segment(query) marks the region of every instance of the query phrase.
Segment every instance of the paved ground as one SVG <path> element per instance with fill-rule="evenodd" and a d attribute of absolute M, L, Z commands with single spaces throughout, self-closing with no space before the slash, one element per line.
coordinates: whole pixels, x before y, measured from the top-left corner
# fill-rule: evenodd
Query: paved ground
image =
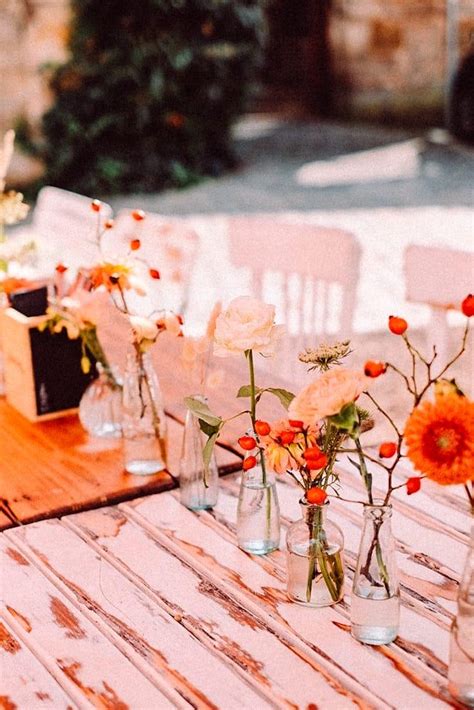
<path fill-rule="evenodd" d="M 255 116 L 244 119 L 236 128 L 236 151 L 241 163 L 237 170 L 217 180 L 206 180 L 197 186 L 183 190 L 174 190 L 159 194 L 118 197 L 112 199 L 113 206 L 138 205 L 150 210 L 171 214 L 215 213 L 302 210 L 331 210 L 438 205 L 472 206 L 474 202 L 474 149 L 455 145 L 445 146 L 426 140 L 424 133 L 370 126 L 322 122 L 282 121 L 266 116 Z M 295 171 L 309 161 L 327 159 L 402 141 L 416 137 L 423 139 L 419 174 L 415 179 L 323 188 L 299 186 L 295 180 Z"/>

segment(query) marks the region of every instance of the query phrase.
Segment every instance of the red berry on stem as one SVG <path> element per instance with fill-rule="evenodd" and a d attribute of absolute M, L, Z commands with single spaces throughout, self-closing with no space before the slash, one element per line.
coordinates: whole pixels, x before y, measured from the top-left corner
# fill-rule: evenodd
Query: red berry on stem
<path fill-rule="evenodd" d="M 291 420 L 290 418 L 289 423 L 289 425 L 292 427 L 300 429 L 302 429 L 304 425 L 304 422 L 300 420 Z"/>
<path fill-rule="evenodd" d="M 306 493 L 306 498 L 309 503 L 319 505 L 323 505 L 327 498 L 327 493 L 322 489 L 318 487 L 314 487 L 309 489 Z"/>
<path fill-rule="evenodd" d="M 133 210 L 131 214 L 132 218 L 136 221 L 142 221 L 145 217 L 145 212 L 142 210 Z"/>
<path fill-rule="evenodd" d="M 393 316 L 389 316 L 388 323 L 389 330 L 393 333 L 398 335 L 402 335 L 408 329 L 408 324 L 406 320 L 400 317 L 391 315 Z"/>
<path fill-rule="evenodd" d="M 306 459 L 306 467 L 310 470 L 321 470 L 328 464 L 328 458 L 325 453 L 321 453 L 319 457 L 312 458 Z"/>
<path fill-rule="evenodd" d="M 256 446 L 256 441 L 254 437 L 248 436 L 243 436 L 238 439 L 238 442 L 241 448 L 248 451 L 253 450 Z"/>
<path fill-rule="evenodd" d="M 244 459 L 242 466 L 243 470 L 245 471 L 250 470 L 250 469 L 255 467 L 257 463 L 257 461 L 256 457 L 251 455 Z"/>
<path fill-rule="evenodd" d="M 265 421 L 257 420 L 255 423 L 255 429 L 256 433 L 260 436 L 266 436 L 270 433 L 271 429 L 270 425 L 266 422 Z"/>
<path fill-rule="evenodd" d="M 295 432 L 291 431 L 287 430 L 289 431 L 285 431 L 281 432 L 280 437 L 281 442 L 283 445 L 287 445 L 291 444 L 294 440 L 296 435 Z"/>
<path fill-rule="evenodd" d="M 68 267 L 61 263 L 58 263 L 55 269 L 57 273 L 62 274 L 68 270 Z"/>
<path fill-rule="evenodd" d="M 470 294 L 462 301 L 462 302 L 461 306 L 463 314 L 468 317 L 470 317 L 474 315 L 474 295 Z"/>
<path fill-rule="evenodd" d="M 387 367 L 385 363 L 370 360 L 365 363 L 364 368 L 364 374 L 368 377 L 375 378 L 386 372 Z"/>
<path fill-rule="evenodd" d="M 130 241 L 130 249 L 133 251 L 135 251 L 139 249 L 141 245 L 141 243 L 140 239 L 136 238 L 135 238 Z"/>
<path fill-rule="evenodd" d="M 397 444 L 393 442 L 383 442 L 379 448 L 379 457 L 384 458 L 391 458 L 396 454 L 397 450 Z"/>
<path fill-rule="evenodd" d="M 151 278 L 156 280 L 160 279 L 160 273 L 158 270 L 151 268 L 149 270 L 149 274 Z"/>
<path fill-rule="evenodd" d="M 415 493 L 419 491 L 421 487 L 421 480 L 423 480 L 419 477 L 412 477 L 407 480 L 406 484 L 407 494 L 410 495 Z"/>
<path fill-rule="evenodd" d="M 312 458 L 318 458 L 320 457 L 322 453 L 321 449 L 317 446 L 313 446 L 306 449 L 303 454 L 303 459 L 308 460 Z"/>
<path fill-rule="evenodd" d="M 109 229 L 113 228 L 114 224 L 114 220 L 113 219 L 109 219 L 105 221 L 104 225 L 105 229 Z"/>
<path fill-rule="evenodd" d="M 101 201 L 97 199 L 94 199 L 91 203 L 91 209 L 96 212 L 100 212 L 102 205 Z"/>

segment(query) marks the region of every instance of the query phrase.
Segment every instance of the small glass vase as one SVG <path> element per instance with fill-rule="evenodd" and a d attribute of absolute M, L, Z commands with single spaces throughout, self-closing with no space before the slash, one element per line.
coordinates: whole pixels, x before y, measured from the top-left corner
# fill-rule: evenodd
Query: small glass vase
<path fill-rule="evenodd" d="M 344 591 L 343 549 L 344 543 L 343 533 L 337 525 L 326 518 L 329 501 L 322 505 L 310 504 L 304 497 L 299 501 L 303 517 L 289 527 L 286 538 L 287 550 L 287 591 L 291 600 L 312 607 L 323 607 L 333 605 L 342 599 Z"/>
<path fill-rule="evenodd" d="M 451 628 L 449 665 L 448 670 L 448 686 L 450 692 L 456 700 L 470 707 L 474 707 L 474 525 L 471 530 L 470 548 L 466 561 L 463 574 L 458 593 L 458 611 Z"/>
<path fill-rule="evenodd" d="M 265 554 L 278 549 L 280 537 L 280 521 L 279 506 L 274 475 L 270 470 L 263 473 L 261 466 L 258 465 L 247 471 L 243 470 L 239 494 L 237 513 L 237 541 L 240 548 L 250 553 L 258 555 Z"/>
<path fill-rule="evenodd" d="M 351 633 L 358 641 L 373 645 L 382 645 L 390 643 L 397 637 L 399 625 L 400 599 L 398 576 L 395 555 L 395 546 L 391 528 L 392 505 L 383 505 L 383 501 L 374 501 L 374 504 L 364 504 L 364 523 L 352 589 L 351 604 Z"/>
<path fill-rule="evenodd" d="M 137 475 L 152 475 L 165 469 L 167 462 L 166 435 L 166 421 L 158 379 L 148 352 L 137 351 L 128 355 L 123 384 L 123 415 L 122 428 L 124 444 L 125 470 L 129 473 Z"/>
<path fill-rule="evenodd" d="M 111 367 L 109 370 L 97 362 L 96 367 L 100 375 L 89 384 L 80 401 L 78 415 L 82 426 L 88 434 L 95 437 L 112 438 L 118 438 L 122 436 L 122 386 L 120 380 Z"/>
<path fill-rule="evenodd" d="M 216 505 L 218 496 L 218 467 L 213 453 L 206 471 L 203 458 L 203 448 L 206 442 L 207 438 L 201 430 L 198 419 L 189 409 L 186 415 L 179 470 L 180 474 L 180 499 L 182 504 L 192 510 L 211 509 Z M 194 395 L 193 398 L 207 405 L 207 398 L 202 395 Z"/>

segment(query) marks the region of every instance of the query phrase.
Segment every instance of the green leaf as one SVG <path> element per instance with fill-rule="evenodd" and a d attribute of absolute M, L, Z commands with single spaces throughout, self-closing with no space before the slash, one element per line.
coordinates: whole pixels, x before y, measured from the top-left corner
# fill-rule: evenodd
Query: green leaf
<path fill-rule="evenodd" d="M 209 437 L 213 435 L 214 433 L 218 433 L 220 430 L 221 426 L 219 425 L 214 426 L 209 424 L 203 420 L 202 419 L 198 419 L 200 430 Z"/>
<path fill-rule="evenodd" d="M 214 447 L 218 437 L 218 431 L 209 437 L 203 449 L 203 458 L 204 468 L 206 473 L 208 472 L 209 466 L 211 460 Z"/>
<path fill-rule="evenodd" d="M 242 385 L 238 391 L 237 396 L 239 398 L 246 397 L 250 397 L 251 395 L 251 385 L 244 385 L 243 387 Z"/>
<path fill-rule="evenodd" d="M 202 420 L 213 427 L 220 427 L 222 421 L 221 417 L 214 415 L 209 409 L 208 405 L 199 400 L 192 397 L 186 397 L 184 400 L 186 407 L 201 420 Z"/>
<path fill-rule="evenodd" d="M 288 409 L 295 395 L 287 390 L 280 388 L 266 388 L 265 392 L 266 391 L 272 394 L 277 397 L 284 408 Z"/>
<path fill-rule="evenodd" d="M 340 430 L 352 433 L 359 426 L 359 418 L 356 405 L 352 402 L 343 406 L 339 413 L 332 416 L 328 417 L 328 421 Z"/>

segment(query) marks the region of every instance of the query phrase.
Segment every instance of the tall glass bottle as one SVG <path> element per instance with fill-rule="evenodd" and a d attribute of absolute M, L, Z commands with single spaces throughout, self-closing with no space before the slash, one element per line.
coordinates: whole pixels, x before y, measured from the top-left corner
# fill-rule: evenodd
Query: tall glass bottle
<path fill-rule="evenodd" d="M 206 437 L 200 428 L 198 419 L 189 409 L 186 415 L 180 463 L 180 499 L 182 504 L 192 510 L 211 509 L 216 505 L 218 496 L 218 469 L 214 454 L 212 454 L 209 464 L 206 470 L 203 457 L 203 448 L 206 442 Z M 207 398 L 202 395 L 194 395 L 193 398 L 207 404 Z"/>
<path fill-rule="evenodd" d="M 456 700 L 470 707 L 474 707 L 474 525 L 471 530 L 470 549 L 467 557 L 461 582 L 458 593 L 458 611 L 451 628 L 450 651 L 448 674 L 449 690 Z"/>
<path fill-rule="evenodd" d="M 303 517 L 289 527 L 286 540 L 287 546 L 287 588 L 289 597 L 299 603 L 315 607 L 329 606 L 336 603 L 342 599 L 344 591 L 343 547 L 344 543 L 343 534 L 339 527 L 331 521 L 326 519 L 326 513 L 329 506 L 328 502 L 322 505 L 310 504 L 304 497 L 299 501 Z"/>
<path fill-rule="evenodd" d="M 375 501 L 373 505 L 368 504 L 364 505 L 364 523 L 353 584 L 351 600 L 351 633 L 359 641 L 374 645 L 384 645 L 394 640 L 398 634 L 400 605 L 398 575 L 395 556 L 395 547 L 391 527 L 392 509 L 390 505 L 383 505 L 381 501 Z"/>
<path fill-rule="evenodd" d="M 139 475 L 148 475 L 156 473 L 166 468 L 166 421 L 158 379 L 148 352 L 135 352 L 128 355 L 123 384 L 123 421 L 122 425 L 124 445 L 125 469 L 129 473 Z"/>
<path fill-rule="evenodd" d="M 253 554 L 265 554 L 279 548 L 280 524 L 279 505 L 276 488 L 274 474 L 270 471 L 263 472 L 261 466 L 258 465 L 251 469 L 242 473 L 237 512 L 237 534 L 238 546 L 242 549 Z"/>

